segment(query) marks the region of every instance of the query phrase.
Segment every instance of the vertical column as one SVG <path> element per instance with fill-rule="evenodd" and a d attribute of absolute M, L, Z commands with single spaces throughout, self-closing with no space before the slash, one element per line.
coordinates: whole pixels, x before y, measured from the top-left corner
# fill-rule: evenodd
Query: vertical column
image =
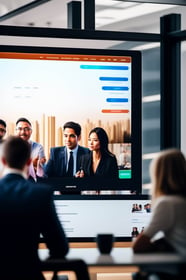
<path fill-rule="evenodd" d="M 160 22 L 161 36 L 161 80 L 161 119 L 161 142 L 161 149 L 164 149 L 174 147 L 180 148 L 181 128 L 181 109 L 180 98 L 181 100 L 180 84 L 181 80 L 180 79 L 181 66 L 180 55 L 181 49 L 180 42 L 170 38 L 169 33 L 175 31 L 179 31 L 181 27 L 181 16 L 178 14 L 171 14 L 162 17 Z"/>
<path fill-rule="evenodd" d="M 67 4 L 68 14 L 68 28 L 77 29 L 81 29 L 81 2 L 79 1 L 72 1 Z"/>
<path fill-rule="evenodd" d="M 48 136 L 47 151 L 47 156 L 49 156 L 50 150 L 51 147 L 55 147 L 56 146 L 55 139 L 56 125 L 55 127 L 56 120 L 54 116 L 48 116 L 48 132 L 47 130 Z"/>
<path fill-rule="evenodd" d="M 39 125 L 38 121 L 35 121 L 35 141 L 40 143 L 41 142 L 40 139 L 40 132 Z"/>
<path fill-rule="evenodd" d="M 63 146 L 64 145 L 63 142 L 63 131 L 62 127 L 59 127 L 57 131 L 57 146 Z"/>
<path fill-rule="evenodd" d="M 46 150 L 46 145 L 45 136 L 46 138 L 45 131 L 45 114 L 42 115 L 41 124 L 40 130 L 41 134 L 41 144 L 43 145 L 45 152 Z M 48 158 L 48 153 L 47 155 L 47 160 Z"/>
<path fill-rule="evenodd" d="M 84 29 L 91 30 L 95 30 L 95 0 L 84 0 Z"/>
<path fill-rule="evenodd" d="M 51 147 L 55 147 L 56 145 L 56 117 L 55 116 L 51 116 Z"/>

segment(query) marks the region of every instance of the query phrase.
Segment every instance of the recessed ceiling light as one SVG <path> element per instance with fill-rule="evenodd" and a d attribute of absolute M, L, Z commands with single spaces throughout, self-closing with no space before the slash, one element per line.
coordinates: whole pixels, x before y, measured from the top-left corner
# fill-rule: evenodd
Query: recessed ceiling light
<path fill-rule="evenodd" d="M 106 8 L 108 9 L 103 9 L 100 11 L 96 12 L 96 27 L 98 27 L 102 25 L 111 24 L 122 20 L 126 20 L 144 15 L 153 13 L 174 7 L 176 6 L 174 5 L 154 4 L 142 3 L 144 4 L 138 4 L 133 6 L 129 6 L 125 7 L 126 6 L 120 6 L 120 9 L 116 9 L 112 7 Z"/>
<path fill-rule="evenodd" d="M 8 11 L 7 7 L 3 4 L 0 3 L 0 16 L 2 16 L 7 13 L 8 13 Z"/>

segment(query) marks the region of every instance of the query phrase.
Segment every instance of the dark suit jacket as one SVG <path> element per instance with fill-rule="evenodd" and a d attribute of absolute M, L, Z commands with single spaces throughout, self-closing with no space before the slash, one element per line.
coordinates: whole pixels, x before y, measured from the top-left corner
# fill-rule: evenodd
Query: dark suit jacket
<path fill-rule="evenodd" d="M 42 234 L 49 249 L 51 257 L 58 257 L 62 258 L 68 253 L 68 243 L 64 231 L 59 222 L 52 199 L 52 194 L 50 186 L 30 182 L 18 174 L 8 174 L 0 180 L 0 267 L 1 265 L 0 276 L 5 275 L 3 279 L 36 280 L 43 279 L 39 265 L 39 260 L 37 252 L 40 234 Z"/>
<path fill-rule="evenodd" d="M 93 173 L 92 164 L 92 152 L 90 153 L 85 155 L 81 157 L 81 163 L 80 163 L 86 177 L 87 176 L 101 176 L 107 178 L 118 178 L 118 167 L 116 158 L 114 155 L 106 154 L 103 155 L 100 161 L 96 171 L 97 172 Z"/>
<path fill-rule="evenodd" d="M 50 149 L 50 157 L 45 167 L 45 175 L 48 177 L 64 177 L 66 176 L 67 158 L 67 149 L 64 145 L 63 147 L 55 147 Z M 89 149 L 81 146 L 78 146 L 77 157 L 77 161 L 76 170 L 77 172 L 80 168 L 80 160 L 81 156 L 90 152 Z"/>

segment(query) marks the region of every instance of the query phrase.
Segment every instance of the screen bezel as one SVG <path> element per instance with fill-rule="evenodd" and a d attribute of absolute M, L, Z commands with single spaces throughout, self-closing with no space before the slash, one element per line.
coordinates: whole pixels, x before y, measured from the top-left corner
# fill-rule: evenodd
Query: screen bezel
<path fill-rule="evenodd" d="M 53 47 L 39 46 L 41 47 L 31 46 L 22 46 L 8 45 L 4 45 L 0 47 L 0 52 L 25 53 L 33 53 L 56 54 L 79 54 L 96 55 L 131 56 L 132 60 L 132 89 L 131 108 L 132 112 L 131 117 L 131 138 L 132 150 L 131 154 L 132 172 L 132 178 L 128 179 L 119 179 L 97 178 L 95 177 L 90 180 L 86 178 L 80 179 L 59 178 L 49 178 L 41 179 L 41 181 L 51 185 L 55 190 L 66 191 L 70 192 L 85 190 L 130 190 L 141 194 L 142 186 L 142 177 L 141 173 L 142 160 L 141 127 L 141 51 L 122 50 L 104 49 L 71 48 L 65 47 L 66 48 Z"/>

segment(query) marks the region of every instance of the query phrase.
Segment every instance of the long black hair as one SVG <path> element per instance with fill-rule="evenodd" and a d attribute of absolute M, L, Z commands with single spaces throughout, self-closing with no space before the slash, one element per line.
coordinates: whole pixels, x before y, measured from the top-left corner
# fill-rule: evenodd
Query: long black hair
<path fill-rule="evenodd" d="M 108 148 L 109 140 L 108 136 L 106 132 L 103 128 L 99 127 L 96 127 L 92 129 L 89 133 L 89 138 L 92 133 L 96 133 L 100 142 L 100 150 L 102 155 L 106 154 L 113 155 L 109 150 Z"/>

